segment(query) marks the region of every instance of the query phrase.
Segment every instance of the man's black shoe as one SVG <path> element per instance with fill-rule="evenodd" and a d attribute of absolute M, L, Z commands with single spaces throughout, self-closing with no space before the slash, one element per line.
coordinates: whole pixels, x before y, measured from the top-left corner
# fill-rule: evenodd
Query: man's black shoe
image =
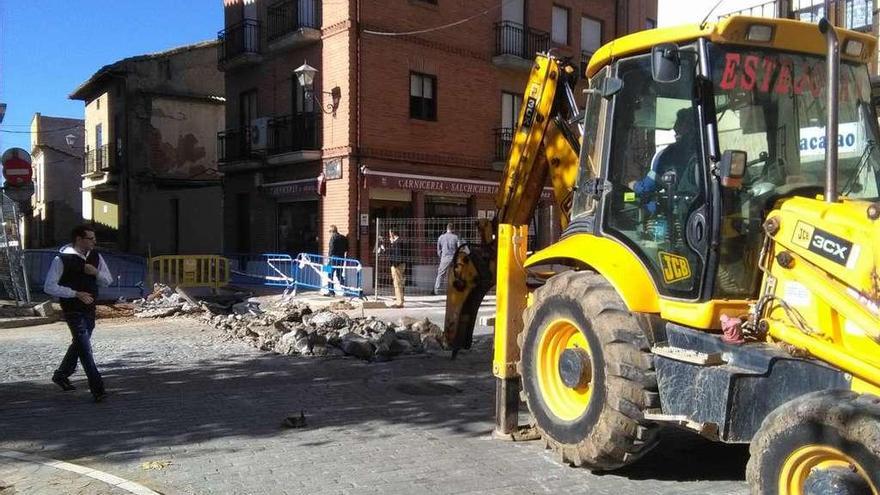
<path fill-rule="evenodd" d="M 71 391 L 77 388 L 70 382 L 68 378 L 59 376 L 52 376 L 52 382 L 59 386 L 63 391 Z"/>
<path fill-rule="evenodd" d="M 93 396 L 94 402 L 98 403 L 102 402 L 106 399 L 108 395 L 106 392 L 102 391 L 97 393 L 93 393 Z"/>

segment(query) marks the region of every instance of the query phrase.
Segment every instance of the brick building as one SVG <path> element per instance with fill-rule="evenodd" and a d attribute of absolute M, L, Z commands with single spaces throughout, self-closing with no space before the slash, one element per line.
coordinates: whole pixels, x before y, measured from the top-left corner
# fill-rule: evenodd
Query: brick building
<path fill-rule="evenodd" d="M 601 44 L 619 35 L 655 26 L 657 0 L 559 0 L 543 2 L 524 0 L 451 2 L 432 0 L 340 0 L 326 3 L 319 0 L 225 0 L 225 28 L 220 32 L 219 65 L 226 75 L 226 131 L 219 133 L 220 169 L 224 173 L 225 249 L 231 252 L 327 252 L 327 226 L 334 223 L 349 239 L 355 255 L 369 266 L 376 217 L 474 217 L 493 214 L 494 197 L 534 52 L 550 49 L 583 64 Z M 318 69 L 314 85 L 315 102 L 298 83 L 293 70 L 305 63 Z M 445 29 L 425 30 L 466 19 L 470 20 Z"/>
<path fill-rule="evenodd" d="M 217 163 L 216 133 L 223 128 L 225 104 L 223 97 L 223 76 L 216 67 L 217 42 L 212 40 L 156 53 L 131 57 L 104 66 L 73 91 L 69 98 L 85 102 L 85 162 L 81 177 L 83 219 L 94 223 L 102 246 L 138 254 L 183 254 L 219 252 L 222 247 L 221 223 L 222 195 Z"/>

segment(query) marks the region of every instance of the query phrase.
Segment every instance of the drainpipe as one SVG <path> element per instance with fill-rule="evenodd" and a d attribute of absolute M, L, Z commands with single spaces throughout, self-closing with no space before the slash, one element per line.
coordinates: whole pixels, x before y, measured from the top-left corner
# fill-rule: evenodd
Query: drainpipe
<path fill-rule="evenodd" d="M 826 106 L 827 112 L 825 163 L 826 169 L 825 202 L 832 203 L 837 202 L 838 152 L 839 96 L 839 60 L 840 56 L 838 39 L 834 28 L 827 19 L 823 18 L 819 23 L 819 29 L 825 35 L 827 47 L 827 66 L 826 70 L 827 76 L 826 86 L 827 100 Z"/>

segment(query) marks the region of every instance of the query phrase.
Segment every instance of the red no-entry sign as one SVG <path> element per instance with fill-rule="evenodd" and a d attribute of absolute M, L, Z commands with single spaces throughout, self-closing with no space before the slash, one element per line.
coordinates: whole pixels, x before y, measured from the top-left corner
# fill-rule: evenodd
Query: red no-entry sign
<path fill-rule="evenodd" d="M 13 186 L 21 186 L 32 182 L 32 175 L 31 158 L 29 154 L 26 150 L 19 148 L 9 148 L 2 156 L 3 175 L 7 184 Z"/>

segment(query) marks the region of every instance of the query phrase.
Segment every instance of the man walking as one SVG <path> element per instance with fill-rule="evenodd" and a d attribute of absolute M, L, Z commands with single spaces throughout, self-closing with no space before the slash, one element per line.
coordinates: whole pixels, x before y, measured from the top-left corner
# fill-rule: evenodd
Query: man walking
<path fill-rule="evenodd" d="M 52 381 L 65 391 L 76 389 L 68 378 L 75 372 L 77 360 L 80 361 L 88 379 L 89 387 L 95 402 L 100 402 L 106 398 L 103 381 L 94 361 L 91 343 L 91 336 L 95 326 L 95 301 L 98 291 L 98 285 L 106 287 L 112 283 L 112 277 L 105 261 L 94 249 L 96 245 L 96 237 L 93 228 L 86 225 L 75 227 L 71 234 L 72 244 L 64 246 L 52 262 L 44 284 L 44 291 L 48 294 L 59 298 L 64 318 L 71 332 L 72 341 L 59 367 L 53 374 Z"/>
<path fill-rule="evenodd" d="M 346 236 L 341 235 L 335 225 L 331 225 L 329 229 L 330 236 L 329 245 L 329 256 L 332 258 L 347 258 L 348 252 L 348 240 Z M 335 289 L 333 280 L 335 276 L 344 293 L 345 287 L 345 281 L 344 266 L 342 266 L 343 261 L 339 259 L 335 260 L 331 259 L 330 264 L 332 268 L 328 275 L 329 296 L 335 296 Z"/>
<path fill-rule="evenodd" d="M 443 293 L 445 293 L 447 274 L 449 268 L 453 261 L 454 255 L 460 243 L 459 236 L 453 232 L 453 223 L 448 223 L 446 232 L 439 237 L 437 241 L 437 254 L 440 259 L 440 262 L 434 286 L 434 295 L 441 295 L 441 283 L 443 288 Z"/>

